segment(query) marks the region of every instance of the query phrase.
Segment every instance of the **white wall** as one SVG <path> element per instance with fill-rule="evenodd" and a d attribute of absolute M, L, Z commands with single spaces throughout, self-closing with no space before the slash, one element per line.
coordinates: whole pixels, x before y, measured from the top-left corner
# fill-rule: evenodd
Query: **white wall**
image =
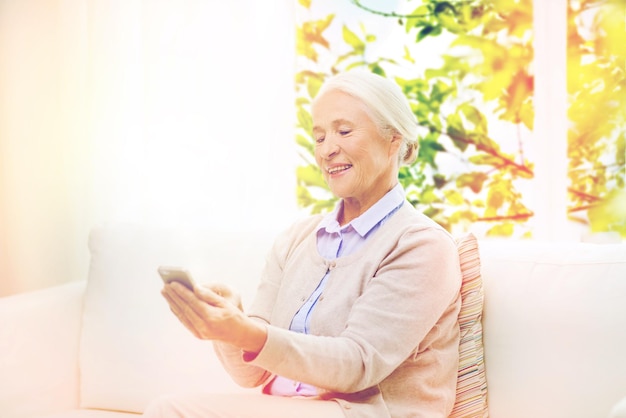
<path fill-rule="evenodd" d="M 87 233 L 96 224 L 123 222 L 169 225 L 203 224 L 238 229 L 262 222 L 280 226 L 296 216 L 294 168 L 296 164 L 293 136 L 293 7 L 292 0 L 222 2 L 218 1 L 120 0 L 0 0 L 0 296 L 83 278 L 88 268 Z"/>

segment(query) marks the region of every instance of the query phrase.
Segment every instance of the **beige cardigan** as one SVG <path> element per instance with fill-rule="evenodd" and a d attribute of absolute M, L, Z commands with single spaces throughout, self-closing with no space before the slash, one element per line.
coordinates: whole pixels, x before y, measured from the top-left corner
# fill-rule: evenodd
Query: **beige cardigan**
<path fill-rule="evenodd" d="M 347 417 L 372 418 L 399 417 L 447 417 L 454 405 L 458 363 L 460 293 L 461 275 L 455 241 L 445 230 L 406 203 L 389 219 L 362 248 L 353 254 L 334 260 L 324 260 L 317 251 L 315 228 L 322 217 L 314 216 L 295 224 L 277 239 L 269 255 L 256 298 L 248 314 L 269 324 L 266 344 L 258 356 L 249 362 L 244 360 L 240 351 L 225 344 L 215 343 L 217 354 L 235 381 L 247 388 L 265 384 L 276 374 L 326 389 L 322 397 L 338 401 Z M 313 312 L 310 336 L 288 331 L 293 316 L 317 286 L 327 269 L 331 271 L 326 287 Z"/>

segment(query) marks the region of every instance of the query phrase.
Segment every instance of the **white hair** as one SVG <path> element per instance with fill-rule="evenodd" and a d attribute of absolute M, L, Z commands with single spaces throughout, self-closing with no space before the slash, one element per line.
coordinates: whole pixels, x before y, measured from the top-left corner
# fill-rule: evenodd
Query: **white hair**
<path fill-rule="evenodd" d="M 406 97 L 398 85 L 392 81 L 376 74 L 361 70 L 353 70 L 336 75 L 325 82 L 318 93 L 317 98 L 328 91 L 339 90 L 357 99 L 364 103 L 372 119 L 383 135 L 398 134 L 403 138 L 399 151 L 399 163 L 408 165 L 415 161 L 419 145 L 417 136 L 418 132 L 418 124 Z"/>

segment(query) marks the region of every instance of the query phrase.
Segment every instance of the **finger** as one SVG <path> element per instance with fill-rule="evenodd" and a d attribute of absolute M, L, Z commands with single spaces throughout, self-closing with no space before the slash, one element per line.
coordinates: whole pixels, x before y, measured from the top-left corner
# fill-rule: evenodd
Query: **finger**
<path fill-rule="evenodd" d="M 218 307 L 225 307 L 229 304 L 234 306 L 243 311 L 240 295 L 232 290 L 230 287 L 224 284 L 216 283 L 203 285 L 201 289 L 197 289 L 197 296 L 206 302 Z M 218 296 L 207 294 L 204 291 L 209 290 Z"/>
<path fill-rule="evenodd" d="M 194 309 L 174 290 L 170 288 L 171 289 L 165 289 L 161 292 L 168 303 L 171 310 L 181 323 L 194 334 L 197 338 L 201 338 L 201 332 L 200 330 L 203 324 L 202 318 L 200 318 Z"/>
<path fill-rule="evenodd" d="M 214 285 L 197 286 L 194 292 L 198 299 L 202 300 L 210 305 L 217 307 L 224 307 L 227 300 L 222 294 L 219 290 L 219 286 Z"/>
<path fill-rule="evenodd" d="M 184 313 L 185 309 L 189 303 L 184 294 L 179 293 L 174 287 L 168 285 L 163 289 L 162 293 L 165 298 L 170 306 L 171 310 L 180 318 Z"/>
<path fill-rule="evenodd" d="M 226 298 L 230 297 L 234 293 L 230 287 L 225 284 L 221 283 L 208 283 L 210 284 L 206 284 L 202 287 L 208 288 L 212 290 L 219 295 L 222 296 Z"/>
<path fill-rule="evenodd" d="M 163 289 L 167 292 L 171 294 L 176 295 L 177 298 L 186 302 L 189 302 L 195 298 L 193 291 L 188 289 L 187 287 L 177 282 L 172 282 L 165 285 Z"/>
<path fill-rule="evenodd" d="M 193 294 L 185 287 L 176 283 L 172 283 L 165 293 L 170 300 L 175 314 L 183 324 L 195 334 L 198 338 L 207 339 L 213 339 L 224 332 L 219 330 L 221 326 L 217 325 L 222 322 L 225 318 L 231 317 L 233 312 L 241 312 L 233 304 L 207 287 L 201 288 L 199 286 Z"/>
<path fill-rule="evenodd" d="M 198 297 L 195 293 L 191 291 L 181 284 L 173 283 L 166 286 L 169 286 L 168 293 L 184 315 L 191 320 L 195 322 L 201 321 L 205 317 L 210 314 L 210 306 L 203 299 Z M 220 297 L 218 295 L 212 294 L 208 299 L 217 301 Z M 191 315 L 193 311 L 195 315 Z"/>
<path fill-rule="evenodd" d="M 166 300 L 172 310 L 178 315 L 178 313 L 182 312 L 183 307 L 185 304 L 184 300 L 169 286 L 165 286 L 161 292 L 163 296 Z"/>
<path fill-rule="evenodd" d="M 199 286 L 195 288 L 193 292 L 189 290 L 184 286 L 174 283 L 172 290 L 180 300 L 181 302 L 195 311 L 199 318 L 210 316 L 216 314 L 217 310 L 212 308 L 225 308 L 228 304 L 228 299 L 221 296 L 209 287 L 203 287 Z"/>

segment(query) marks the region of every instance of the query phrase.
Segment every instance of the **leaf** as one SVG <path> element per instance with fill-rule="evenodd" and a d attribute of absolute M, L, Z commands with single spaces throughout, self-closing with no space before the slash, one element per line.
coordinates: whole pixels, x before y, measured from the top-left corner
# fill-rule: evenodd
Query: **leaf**
<path fill-rule="evenodd" d="M 312 165 L 302 166 L 296 168 L 296 177 L 298 181 L 302 184 L 306 186 L 313 186 L 322 188 L 327 189 L 327 185 L 323 177 L 320 169 L 316 166 Z"/>
<path fill-rule="evenodd" d="M 415 63 L 415 61 L 413 57 L 412 57 L 409 49 L 405 44 L 404 46 L 404 54 L 403 58 L 413 64 Z"/>
<path fill-rule="evenodd" d="M 534 81 L 533 77 L 526 74 L 522 69 L 521 71 L 517 72 L 506 89 L 506 95 L 502 98 L 506 103 L 506 110 L 501 117 L 503 119 L 512 121 L 513 123 L 517 123 L 521 122 L 520 115 L 523 103 L 530 99 L 534 88 Z"/>
<path fill-rule="evenodd" d="M 486 135 L 482 133 L 470 132 L 467 137 L 470 143 L 475 144 L 476 148 L 480 151 L 484 151 L 493 155 L 500 155 L 500 148 L 498 144 L 492 139 Z"/>
<path fill-rule="evenodd" d="M 310 9 L 311 1 L 312 0 L 298 0 L 298 3 L 303 6 L 307 8 L 308 9 Z"/>
<path fill-rule="evenodd" d="M 299 107 L 297 113 L 298 126 L 302 128 L 305 131 L 309 133 L 312 131 L 312 123 L 313 125 L 312 119 L 310 114 L 307 110 L 302 107 Z"/>
<path fill-rule="evenodd" d="M 606 35 L 602 38 L 602 42 L 597 47 L 599 54 L 606 56 L 612 56 L 621 57 L 621 61 L 623 66 L 623 60 L 626 55 L 626 36 L 624 16 L 624 6 L 623 1 L 615 1 L 613 3 L 607 2 L 599 9 L 598 23 L 602 28 Z"/>
<path fill-rule="evenodd" d="M 521 122 L 532 132 L 534 125 L 534 108 L 532 100 L 527 100 L 522 103 L 520 109 L 519 114 Z"/>
<path fill-rule="evenodd" d="M 433 176 L 433 180 L 436 188 L 439 189 L 443 188 L 447 183 L 447 180 L 445 176 L 441 174 L 436 174 Z"/>
<path fill-rule="evenodd" d="M 348 71 L 354 68 L 356 68 L 363 67 L 367 65 L 367 62 L 363 60 L 358 60 L 360 61 L 356 61 L 347 66 L 346 67 L 346 71 Z"/>
<path fill-rule="evenodd" d="M 454 206 L 459 206 L 465 203 L 464 199 L 461 193 L 460 194 L 457 190 L 449 189 L 450 190 L 445 190 L 444 193 L 446 199 L 448 203 Z"/>
<path fill-rule="evenodd" d="M 436 14 L 445 13 L 455 15 L 457 12 L 453 4 L 447 1 L 438 1 L 434 10 L 435 15 Z"/>
<path fill-rule="evenodd" d="M 426 5 L 421 5 L 410 13 L 411 17 L 407 18 L 405 26 L 407 34 L 411 30 L 415 28 L 421 27 L 429 23 L 431 14 L 430 8 Z"/>
<path fill-rule="evenodd" d="M 441 144 L 436 141 L 428 139 L 420 139 L 420 144 L 418 152 L 418 160 L 423 161 L 435 168 L 437 167 L 435 160 L 438 152 L 445 151 L 445 148 Z"/>
<path fill-rule="evenodd" d="M 307 91 L 309 95 L 309 97 L 313 98 L 317 96 L 317 94 L 323 83 L 323 79 L 319 77 L 309 77 L 307 80 Z"/>
<path fill-rule="evenodd" d="M 431 102 L 436 103 L 436 108 L 439 108 L 440 104 L 444 101 L 453 90 L 453 88 L 442 80 L 438 79 L 433 85 L 431 92 L 431 96 L 430 98 Z"/>
<path fill-rule="evenodd" d="M 317 62 L 318 54 L 311 42 L 307 42 L 304 36 L 298 28 L 296 35 L 296 55 L 305 57 L 309 59 L 314 62 Z"/>
<path fill-rule="evenodd" d="M 320 45 L 328 49 L 329 45 L 328 41 L 324 38 L 322 34 L 329 26 L 334 19 L 335 14 L 331 14 L 324 18 L 319 20 L 304 22 L 301 26 L 297 27 L 296 36 L 296 51 L 297 55 L 305 57 L 317 63 L 318 54 L 314 47 L 314 43 Z"/>
<path fill-rule="evenodd" d="M 474 125 L 474 129 L 479 133 L 483 134 L 487 134 L 488 130 L 487 123 L 487 118 L 474 106 L 466 102 L 462 104 L 458 107 L 458 112 L 461 112 L 466 118 L 470 122 Z"/>
<path fill-rule="evenodd" d="M 449 115 L 446 119 L 447 127 L 446 131 L 448 135 L 452 140 L 455 146 L 461 151 L 465 151 L 468 145 L 468 142 L 466 138 L 467 135 L 463 126 L 462 120 L 458 114 L 454 113 Z"/>
<path fill-rule="evenodd" d="M 300 146 L 307 150 L 311 155 L 314 155 L 314 148 L 315 148 L 311 139 L 311 138 L 305 136 L 297 133 L 296 138 L 296 144 Z"/>
<path fill-rule="evenodd" d="M 484 182 L 488 179 L 488 175 L 482 172 L 473 172 L 461 174 L 457 179 L 456 184 L 458 188 L 468 187 L 475 193 L 479 193 L 482 189 Z"/>
<path fill-rule="evenodd" d="M 618 232 L 624 237 L 626 237 L 626 189 L 617 189 L 609 194 L 600 204 L 589 209 L 588 214 L 593 232 L 599 232 L 614 231 Z"/>
<path fill-rule="evenodd" d="M 310 100 L 308 98 L 302 97 L 297 97 L 295 102 L 296 106 L 301 107 L 304 105 L 306 105 L 310 104 Z"/>
<path fill-rule="evenodd" d="M 384 77 L 386 76 L 384 69 L 381 67 L 376 63 L 375 63 L 371 65 L 370 66 L 370 71 L 374 73 L 375 74 L 380 75 Z"/>
<path fill-rule="evenodd" d="M 491 189 L 490 188 L 487 198 L 487 208 L 494 210 L 501 208 L 505 201 L 505 196 L 500 188 L 496 187 Z"/>
<path fill-rule="evenodd" d="M 503 164 L 502 159 L 488 154 L 476 154 L 478 155 L 473 155 L 469 157 L 469 161 L 474 164 L 479 165 L 501 166 Z"/>
<path fill-rule="evenodd" d="M 426 187 L 422 193 L 420 195 L 419 199 L 420 203 L 427 204 L 429 204 L 435 202 L 439 200 L 438 196 L 435 193 L 432 187 L 433 186 L 429 187 Z"/>
<path fill-rule="evenodd" d="M 464 221 L 469 222 L 474 222 L 478 219 L 477 215 L 469 210 L 459 210 L 452 213 L 449 218 L 450 222 L 454 224 Z"/>
<path fill-rule="evenodd" d="M 496 225 L 489 229 L 486 233 L 487 236 L 494 236 L 509 237 L 513 235 L 514 231 L 514 223 L 504 223 L 502 224 Z"/>
<path fill-rule="evenodd" d="M 329 44 L 327 40 L 322 36 L 323 32 L 328 28 L 334 19 L 335 15 L 334 14 L 330 14 L 322 19 L 317 20 L 303 23 L 301 29 L 304 41 L 308 43 L 316 43 L 329 49 Z"/>
<path fill-rule="evenodd" d="M 441 26 L 445 28 L 452 33 L 457 33 L 461 30 L 461 26 L 457 23 L 457 12 L 454 6 L 450 2 L 444 1 L 442 2 L 437 2 L 434 12 L 438 20 L 441 24 Z"/>
<path fill-rule="evenodd" d="M 365 49 L 365 43 L 353 32 L 344 24 L 342 31 L 344 41 L 353 48 L 356 53 L 362 54 Z"/>
<path fill-rule="evenodd" d="M 335 207 L 337 200 L 336 198 L 330 198 L 332 199 L 320 200 L 316 201 L 311 211 L 312 214 L 325 213 L 329 212 L 330 211 Z"/>
<path fill-rule="evenodd" d="M 436 35 L 436 28 L 438 27 L 431 25 L 427 25 L 422 28 L 418 33 L 416 40 L 416 42 L 419 42 L 431 34 Z"/>
<path fill-rule="evenodd" d="M 394 79 L 397 84 L 402 88 L 406 96 L 410 98 L 413 93 L 415 93 L 423 95 L 422 91 L 428 88 L 428 84 L 425 80 L 417 78 L 411 79 L 406 79 L 399 77 L 395 77 Z"/>
<path fill-rule="evenodd" d="M 431 207 L 425 208 L 423 211 L 424 215 L 425 215 L 432 219 L 435 219 L 438 214 L 440 214 L 441 211 L 442 210 L 432 206 Z M 441 222 L 438 223 L 442 224 Z"/>

